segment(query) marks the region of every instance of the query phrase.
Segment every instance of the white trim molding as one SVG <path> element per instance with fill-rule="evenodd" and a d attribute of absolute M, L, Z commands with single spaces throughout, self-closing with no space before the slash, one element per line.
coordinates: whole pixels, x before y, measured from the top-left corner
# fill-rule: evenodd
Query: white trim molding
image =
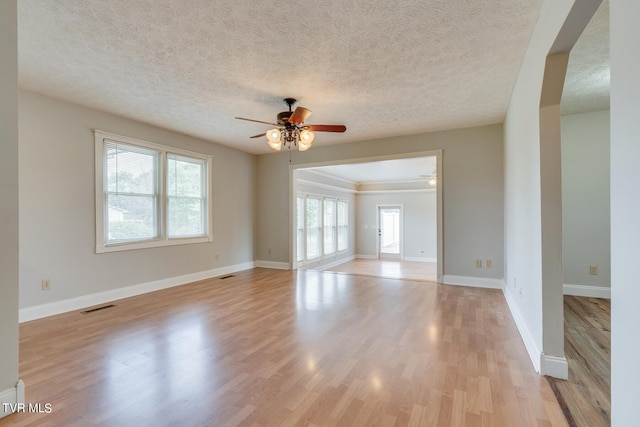
<path fill-rule="evenodd" d="M 188 274 L 124 287 L 54 302 L 23 308 L 19 310 L 19 323 L 25 322 L 105 303 L 117 300 L 190 283 L 254 268 L 254 262 L 245 263 L 222 267 Z"/>
<path fill-rule="evenodd" d="M 14 387 L 5 390 L 0 392 L 0 404 L 2 404 L 0 408 L 0 419 L 15 412 L 17 408 L 17 404 L 25 404 L 25 392 L 24 383 L 20 378 Z M 8 405 L 3 404 L 8 404 L 12 405 L 14 409 L 13 409 Z"/>
<path fill-rule="evenodd" d="M 297 183 L 311 187 L 326 189 L 337 191 L 349 194 L 356 194 L 357 192 L 356 190 L 337 186 L 329 184 L 321 183 L 316 182 L 307 180 L 301 178 L 297 178 Z"/>
<path fill-rule="evenodd" d="M 359 195 L 359 196 L 364 195 L 376 195 L 385 194 L 408 193 L 425 193 L 434 192 L 437 190 L 434 188 L 429 188 L 427 189 L 406 189 L 384 190 L 359 190 L 355 193 Z"/>
<path fill-rule="evenodd" d="M 523 317 L 516 303 L 511 291 L 507 286 L 502 290 L 511 313 L 524 344 L 528 354 L 536 372 L 541 374 L 541 367 L 543 354 L 536 344 L 532 335 L 527 327 Z"/>
<path fill-rule="evenodd" d="M 405 256 L 404 261 L 423 262 L 428 262 L 435 263 L 437 262 L 437 258 L 435 257 L 406 257 Z"/>
<path fill-rule="evenodd" d="M 356 254 L 355 257 L 357 259 L 372 259 L 376 260 L 379 258 L 375 255 L 363 254 Z"/>
<path fill-rule="evenodd" d="M 560 357 L 547 355 L 543 353 L 541 355 L 541 375 L 545 375 L 564 380 L 568 379 L 568 363 L 565 357 Z"/>
<path fill-rule="evenodd" d="M 504 283 L 503 279 L 473 277 L 467 276 L 445 275 L 444 278 L 443 283 L 447 285 L 453 285 L 475 287 L 481 288 L 498 289 L 504 289 Z"/>
<path fill-rule="evenodd" d="M 336 266 L 353 260 L 356 258 L 354 254 L 337 258 L 333 256 L 326 260 L 303 263 L 298 262 L 298 269 L 327 269 L 332 268 Z"/>
<path fill-rule="evenodd" d="M 560 379 L 568 379 L 568 363 L 565 357 L 547 355 L 542 352 L 537 345 L 531 333 L 527 327 L 523 317 L 516 303 L 511 290 L 507 286 L 503 290 L 504 296 L 512 315 L 531 361 L 537 373 L 541 375 L 545 375 Z"/>
<path fill-rule="evenodd" d="M 255 261 L 255 267 L 264 268 L 283 270 L 290 270 L 292 266 L 288 263 L 284 262 L 266 261 L 262 260 L 259 260 Z"/>
<path fill-rule="evenodd" d="M 589 297 L 598 298 L 611 299 L 611 288 L 606 286 L 595 286 L 583 285 L 567 284 L 563 284 L 563 291 L 564 295 L 568 295 Z"/>

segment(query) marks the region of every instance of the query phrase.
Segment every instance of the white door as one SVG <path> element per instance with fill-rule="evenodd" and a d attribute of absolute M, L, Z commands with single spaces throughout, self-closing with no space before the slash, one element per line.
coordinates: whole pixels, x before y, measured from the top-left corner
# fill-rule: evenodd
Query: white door
<path fill-rule="evenodd" d="M 402 237 L 402 223 L 401 206 L 378 206 L 378 236 L 379 258 L 397 259 L 401 259 Z"/>

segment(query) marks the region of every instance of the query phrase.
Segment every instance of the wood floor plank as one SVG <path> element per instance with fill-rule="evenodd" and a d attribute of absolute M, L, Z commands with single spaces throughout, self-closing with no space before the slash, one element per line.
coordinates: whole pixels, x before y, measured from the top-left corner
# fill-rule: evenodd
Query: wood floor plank
<path fill-rule="evenodd" d="M 26 384 L 27 402 L 52 403 L 51 414 L 18 413 L 1 420 L 0 425 L 54 425 L 117 426 L 127 425 L 182 426 L 225 425 L 233 426 L 326 425 L 446 426 L 451 425 L 567 425 L 549 384 L 535 373 L 500 290 L 437 285 L 433 283 L 311 271 L 283 271 L 255 268 L 223 280 L 215 278 L 113 302 L 114 307 L 87 314 L 72 312 L 20 325 L 20 374 Z M 594 354 L 607 354 L 602 349 L 594 348 Z"/>
<path fill-rule="evenodd" d="M 600 427 L 609 426 L 611 422 L 611 390 L 610 377 L 611 373 L 610 360 L 611 339 L 610 328 L 610 300 L 565 295 L 564 300 L 565 334 L 565 354 L 569 369 L 569 379 L 565 381 L 549 379 L 568 421 L 570 426 Z"/>

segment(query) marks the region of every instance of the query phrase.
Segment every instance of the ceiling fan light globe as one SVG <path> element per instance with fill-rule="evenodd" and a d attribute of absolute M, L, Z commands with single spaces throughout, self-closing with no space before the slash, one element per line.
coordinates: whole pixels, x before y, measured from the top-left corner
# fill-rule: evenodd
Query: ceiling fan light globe
<path fill-rule="evenodd" d="M 312 146 L 311 142 L 305 142 L 305 141 L 301 139 L 298 144 L 298 150 L 300 151 L 304 151 L 308 150 Z"/>
<path fill-rule="evenodd" d="M 311 145 L 315 137 L 315 134 L 311 131 L 305 129 L 300 132 L 300 141 L 305 143 Z"/>
<path fill-rule="evenodd" d="M 269 146 L 273 149 L 277 151 L 280 151 L 282 147 L 281 136 L 281 131 L 278 129 L 272 129 L 268 131 L 267 131 L 265 135 L 267 139 L 268 143 Z"/>

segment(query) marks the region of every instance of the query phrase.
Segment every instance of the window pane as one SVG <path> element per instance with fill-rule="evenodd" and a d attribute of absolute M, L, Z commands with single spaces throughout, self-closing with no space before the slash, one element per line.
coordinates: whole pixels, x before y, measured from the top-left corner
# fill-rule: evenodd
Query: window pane
<path fill-rule="evenodd" d="M 108 191 L 114 193 L 154 194 L 156 191 L 157 174 L 156 173 L 158 153 L 150 150 L 146 150 L 121 144 L 109 143 L 105 143 L 105 156 L 106 186 Z"/>
<path fill-rule="evenodd" d="M 297 222 L 296 226 L 297 230 L 297 261 L 302 261 L 304 258 L 304 197 L 297 197 L 296 212 L 296 218 Z"/>
<path fill-rule="evenodd" d="M 181 237 L 192 236 L 197 236 L 205 234 L 204 229 L 204 211 L 201 199 L 177 198 L 169 198 L 168 205 L 168 235 L 171 237 L 183 236 Z"/>
<path fill-rule="evenodd" d="M 168 197 L 167 212 L 168 217 L 167 226 L 167 234 L 170 238 L 201 236 L 206 234 L 206 208 L 207 204 L 206 193 L 206 162 L 201 159 L 190 158 L 169 153 L 167 157 L 167 193 Z"/>
<path fill-rule="evenodd" d="M 158 216 L 158 200 L 157 196 L 158 182 L 158 161 L 160 153 L 153 150 L 112 142 L 104 142 L 104 180 L 103 185 L 106 190 L 105 194 L 104 217 L 105 241 L 111 243 L 154 239 L 159 237 Z"/>
<path fill-rule="evenodd" d="M 168 158 L 167 173 L 168 177 L 167 182 L 167 191 L 169 196 L 196 197 L 201 198 L 205 194 L 204 175 L 205 168 L 206 163 L 202 160 L 198 159 L 192 159 L 172 154 L 168 154 Z"/>
<path fill-rule="evenodd" d="M 321 209 L 321 199 L 307 198 L 306 203 L 306 232 L 307 236 L 306 243 L 306 257 L 308 260 L 317 258 L 321 255 L 320 251 L 321 245 L 321 235 L 320 233 L 321 229 L 320 225 L 321 223 L 320 219 Z"/>
<path fill-rule="evenodd" d="M 336 226 L 335 200 L 329 199 L 324 199 L 324 255 L 335 253 L 335 224 Z"/>
<path fill-rule="evenodd" d="M 118 195 L 108 194 L 106 198 L 107 205 L 106 214 L 107 219 L 106 224 L 106 239 L 108 242 L 153 239 L 158 237 L 157 228 L 156 206 L 157 206 L 156 198 L 152 196 L 124 195 Z"/>
<path fill-rule="evenodd" d="M 337 250 L 340 251 L 346 250 L 348 247 L 348 203 L 340 199 L 337 203 Z"/>

